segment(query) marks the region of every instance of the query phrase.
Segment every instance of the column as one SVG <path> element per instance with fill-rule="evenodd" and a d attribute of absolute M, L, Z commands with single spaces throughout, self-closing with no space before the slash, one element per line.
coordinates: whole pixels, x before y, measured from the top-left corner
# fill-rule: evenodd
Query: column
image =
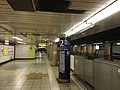
<path fill-rule="evenodd" d="M 111 44 L 110 42 L 105 42 L 105 46 L 104 55 L 105 60 L 110 60 L 110 50 L 111 46 L 110 48 Z"/>
<path fill-rule="evenodd" d="M 60 39 L 60 43 L 59 54 L 60 56 L 59 59 L 60 57 L 59 62 L 59 82 L 70 82 L 70 39 L 66 37 L 61 37 Z"/>
<path fill-rule="evenodd" d="M 57 55 L 57 51 L 58 47 L 57 43 L 54 43 L 53 46 L 52 52 L 53 50 L 52 55 L 52 61 L 51 65 L 57 65 L 57 60 L 58 62 L 57 58 L 58 60 Z"/>
<path fill-rule="evenodd" d="M 81 48 L 80 45 L 77 45 L 77 52 L 81 52 Z"/>
<path fill-rule="evenodd" d="M 92 59 L 93 54 L 92 50 L 93 52 L 92 48 L 92 44 L 88 44 L 86 45 L 87 55 L 88 59 Z"/>
<path fill-rule="evenodd" d="M 49 51 L 50 47 L 48 44 L 47 46 L 46 50 L 47 48 L 47 53 L 49 59 L 49 53 L 50 49 Z"/>
<path fill-rule="evenodd" d="M 49 60 L 52 60 L 52 56 L 53 48 L 53 43 L 50 47 L 50 51 Z"/>

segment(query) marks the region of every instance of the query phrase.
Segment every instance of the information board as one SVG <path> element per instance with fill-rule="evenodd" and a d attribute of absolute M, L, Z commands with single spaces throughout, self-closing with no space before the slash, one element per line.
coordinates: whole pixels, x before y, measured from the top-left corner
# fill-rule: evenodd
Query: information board
<path fill-rule="evenodd" d="M 70 39 L 66 37 L 62 37 L 61 39 L 60 37 L 60 41 L 59 45 L 60 43 L 59 47 L 60 45 L 59 50 L 59 79 L 62 80 L 70 80 Z"/>

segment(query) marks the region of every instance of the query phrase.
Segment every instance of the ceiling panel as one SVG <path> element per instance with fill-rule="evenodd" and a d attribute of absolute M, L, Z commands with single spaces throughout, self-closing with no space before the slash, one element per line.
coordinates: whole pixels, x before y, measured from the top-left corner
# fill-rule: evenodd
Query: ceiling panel
<path fill-rule="evenodd" d="M 0 24 L 5 24 L 10 26 L 15 29 L 10 29 L 11 32 L 19 34 L 22 32 L 26 34 L 27 33 L 33 33 L 34 35 L 38 35 L 42 34 L 43 39 L 44 38 L 47 38 L 51 40 L 54 40 L 58 35 L 63 33 L 68 30 L 74 25 L 79 22 L 80 22 L 95 11 L 99 8 L 111 0 L 65 0 L 67 1 L 71 1 L 71 3 L 68 9 L 81 10 L 86 10 L 86 12 L 82 14 L 59 13 L 49 12 L 43 12 L 37 11 L 33 12 L 25 11 L 14 11 L 10 5 L 8 4 L 6 0 L 0 0 Z M 35 40 L 39 40 L 39 37 L 40 36 L 35 36 L 37 39 Z M 25 0 L 26 4 L 27 2 L 27 0 Z M 11 0 L 12 2 L 15 0 Z M 28 0 L 29 1 L 31 0 Z"/>
<path fill-rule="evenodd" d="M 34 9 L 33 5 L 32 0 L 7 0 L 8 2 L 14 10 L 27 11 L 34 11 Z"/>

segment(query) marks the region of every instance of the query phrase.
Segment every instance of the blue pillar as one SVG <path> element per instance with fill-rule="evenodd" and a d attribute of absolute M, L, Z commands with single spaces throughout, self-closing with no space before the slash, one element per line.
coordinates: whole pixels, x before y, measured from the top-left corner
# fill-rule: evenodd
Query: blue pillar
<path fill-rule="evenodd" d="M 70 82 L 70 39 L 66 37 L 62 37 L 61 39 L 60 37 L 60 41 L 59 54 L 59 81 L 62 82 Z"/>

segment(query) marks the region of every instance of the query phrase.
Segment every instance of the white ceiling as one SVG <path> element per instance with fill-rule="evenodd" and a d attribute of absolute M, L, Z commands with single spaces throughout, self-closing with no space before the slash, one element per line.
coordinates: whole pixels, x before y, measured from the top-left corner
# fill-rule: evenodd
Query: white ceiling
<path fill-rule="evenodd" d="M 14 11 L 11 7 L 7 2 L 6 0 L 0 0 L 0 27 L 1 25 L 0 33 L 1 31 L 0 37 L 3 41 L 6 36 L 4 35 L 6 34 L 1 34 L 7 31 L 12 31 L 13 33 L 13 35 L 19 35 L 20 33 L 37 34 L 42 36 L 35 36 L 36 41 L 37 40 L 44 39 L 49 39 L 51 41 L 55 39 L 58 35 L 63 33 L 68 30 L 74 25 L 79 22 L 80 22 L 94 12 L 111 0 L 70 0 L 71 2 L 70 9 L 74 9 L 87 10 L 86 13 L 82 14 L 71 14 L 61 13 L 43 12 L 37 12 L 19 11 Z M 25 37 L 22 36 L 21 38 L 24 38 L 26 40 Z M 7 29 L 4 28 L 8 27 L 7 28 Z M 11 38 L 11 37 L 12 36 L 8 37 Z M 11 40 L 13 40 L 12 38 Z"/>

